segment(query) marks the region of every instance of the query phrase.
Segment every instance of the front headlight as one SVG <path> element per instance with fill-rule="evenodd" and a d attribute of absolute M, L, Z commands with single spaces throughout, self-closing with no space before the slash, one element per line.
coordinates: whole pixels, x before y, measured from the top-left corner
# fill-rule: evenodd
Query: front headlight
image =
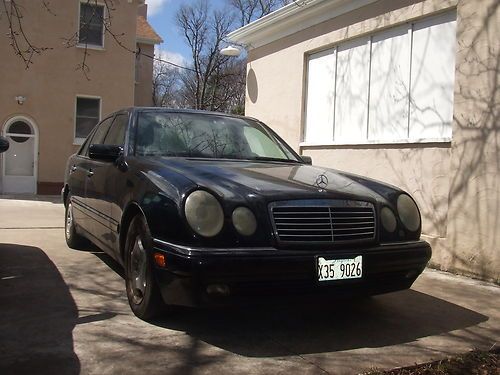
<path fill-rule="evenodd" d="M 197 233 L 205 237 L 212 237 L 218 234 L 221 230 L 223 226 L 224 218 L 222 207 L 213 195 L 203 190 L 196 190 L 187 197 L 185 204 L 185 215 L 188 222 L 192 229 Z"/>
<path fill-rule="evenodd" d="M 257 226 L 256 218 L 255 217 L 251 210 L 245 207 L 238 207 L 233 211 L 232 218 L 233 224 L 237 231 L 241 234 L 245 236 L 249 236 L 255 233 Z"/>
<path fill-rule="evenodd" d="M 397 225 L 397 221 L 395 216 L 392 210 L 387 207 L 383 207 L 381 211 L 381 222 L 384 228 L 387 232 L 392 233 L 396 230 Z"/>
<path fill-rule="evenodd" d="M 413 231 L 417 231 L 420 226 L 420 214 L 418 209 L 415 203 L 411 197 L 406 194 L 401 194 L 398 198 L 397 203 L 397 207 L 398 213 L 402 223 L 408 230 Z"/>

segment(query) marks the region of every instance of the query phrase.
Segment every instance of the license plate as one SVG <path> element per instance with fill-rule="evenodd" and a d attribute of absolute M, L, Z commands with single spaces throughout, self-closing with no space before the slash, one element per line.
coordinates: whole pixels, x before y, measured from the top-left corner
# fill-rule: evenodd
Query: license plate
<path fill-rule="evenodd" d="M 362 278 L 362 256 L 360 255 L 350 259 L 326 259 L 322 257 L 317 257 L 317 275 L 319 281 L 341 280 Z"/>

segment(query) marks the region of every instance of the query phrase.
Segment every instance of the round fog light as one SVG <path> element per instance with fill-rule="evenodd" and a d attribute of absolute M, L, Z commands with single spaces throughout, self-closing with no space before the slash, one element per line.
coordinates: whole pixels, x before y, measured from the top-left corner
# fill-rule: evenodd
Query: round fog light
<path fill-rule="evenodd" d="M 387 207 L 383 207 L 381 211 L 381 222 L 384 228 L 387 232 L 392 233 L 396 230 L 396 227 L 397 223 L 396 218 L 392 210 Z"/>
<path fill-rule="evenodd" d="M 213 295 L 217 295 L 226 296 L 230 294 L 230 291 L 228 286 L 224 284 L 211 284 L 207 286 L 206 290 L 208 294 Z"/>
<path fill-rule="evenodd" d="M 233 211 L 232 218 L 233 224 L 237 231 L 241 234 L 245 236 L 249 236 L 255 233 L 257 226 L 257 224 L 255 216 L 249 208 L 243 207 L 238 207 Z"/>

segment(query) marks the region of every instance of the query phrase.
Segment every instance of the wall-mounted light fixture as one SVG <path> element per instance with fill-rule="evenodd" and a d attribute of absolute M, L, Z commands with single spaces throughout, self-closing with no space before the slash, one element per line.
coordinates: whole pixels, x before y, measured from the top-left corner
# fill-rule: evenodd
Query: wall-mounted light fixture
<path fill-rule="evenodd" d="M 224 48 L 220 50 L 220 54 L 224 55 L 225 56 L 232 56 L 236 57 L 240 55 L 241 54 L 241 50 L 238 48 L 230 45 L 230 46 Z"/>
<path fill-rule="evenodd" d="M 17 96 L 16 95 L 15 99 L 19 105 L 24 105 L 22 104 L 26 101 L 26 97 L 21 95 Z"/>

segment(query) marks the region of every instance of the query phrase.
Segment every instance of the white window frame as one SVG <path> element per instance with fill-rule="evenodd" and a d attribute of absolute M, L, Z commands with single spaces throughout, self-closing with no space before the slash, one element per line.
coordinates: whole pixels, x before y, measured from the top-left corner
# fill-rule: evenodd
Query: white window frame
<path fill-rule="evenodd" d="M 425 16 L 406 23 L 393 25 L 389 28 L 382 30 L 377 30 L 371 34 L 344 40 L 333 46 L 329 46 L 321 50 L 317 50 L 305 53 L 305 67 L 304 71 L 305 93 L 303 101 L 304 112 L 302 124 L 301 139 L 299 143 L 299 147 L 318 146 L 335 146 L 392 144 L 411 144 L 434 143 L 450 143 L 453 137 L 425 138 L 409 138 L 410 128 L 410 114 L 408 114 L 408 138 L 403 139 L 379 140 L 369 139 L 369 113 L 367 117 L 366 129 L 367 133 L 365 139 L 353 141 L 335 141 L 335 135 L 336 123 L 333 124 L 333 129 L 332 140 L 317 142 L 306 141 L 307 127 L 307 101 L 308 81 L 309 76 L 308 67 L 308 63 L 311 56 L 331 49 L 338 56 L 338 47 L 344 43 L 363 38 L 368 38 L 370 51 L 372 46 L 373 37 L 385 31 L 402 26 L 406 24 L 408 29 L 409 45 L 410 51 L 409 55 L 410 61 L 412 58 L 414 24 L 436 18 L 445 17 L 453 13 L 456 21 L 456 9 L 451 12 L 442 12 Z M 412 72 L 410 63 L 410 85 Z M 369 92 L 371 84 L 369 79 L 368 86 Z M 369 64 L 372 65 L 371 52 Z M 368 96 L 368 111 L 369 107 L 370 96 Z M 409 95 L 411 95 L 411 88 L 409 88 Z M 409 100 L 408 106 L 411 105 Z M 337 72 L 337 65 L 335 69 Z"/>
<path fill-rule="evenodd" d="M 106 29 L 104 25 L 104 21 L 107 16 L 107 10 L 105 5 L 102 1 L 86 0 L 81 0 L 78 2 L 77 23 L 76 21 L 77 27 L 77 32 L 76 36 L 77 38 L 77 42 L 75 46 L 78 48 L 97 50 L 105 50 L 105 39 Z M 80 43 L 80 27 L 81 5 L 86 4 L 94 6 L 99 6 L 103 7 L 103 19 L 102 40 L 102 46 L 86 43 Z"/>
<path fill-rule="evenodd" d="M 74 111 L 73 132 L 73 145 L 76 145 L 81 146 L 85 140 L 87 138 L 76 137 L 76 133 L 77 113 L 77 106 L 78 100 L 79 98 L 86 99 L 98 99 L 99 101 L 99 117 L 98 122 L 99 124 L 102 120 L 102 97 L 100 96 L 96 96 L 81 94 L 77 94 L 75 98 Z"/>

